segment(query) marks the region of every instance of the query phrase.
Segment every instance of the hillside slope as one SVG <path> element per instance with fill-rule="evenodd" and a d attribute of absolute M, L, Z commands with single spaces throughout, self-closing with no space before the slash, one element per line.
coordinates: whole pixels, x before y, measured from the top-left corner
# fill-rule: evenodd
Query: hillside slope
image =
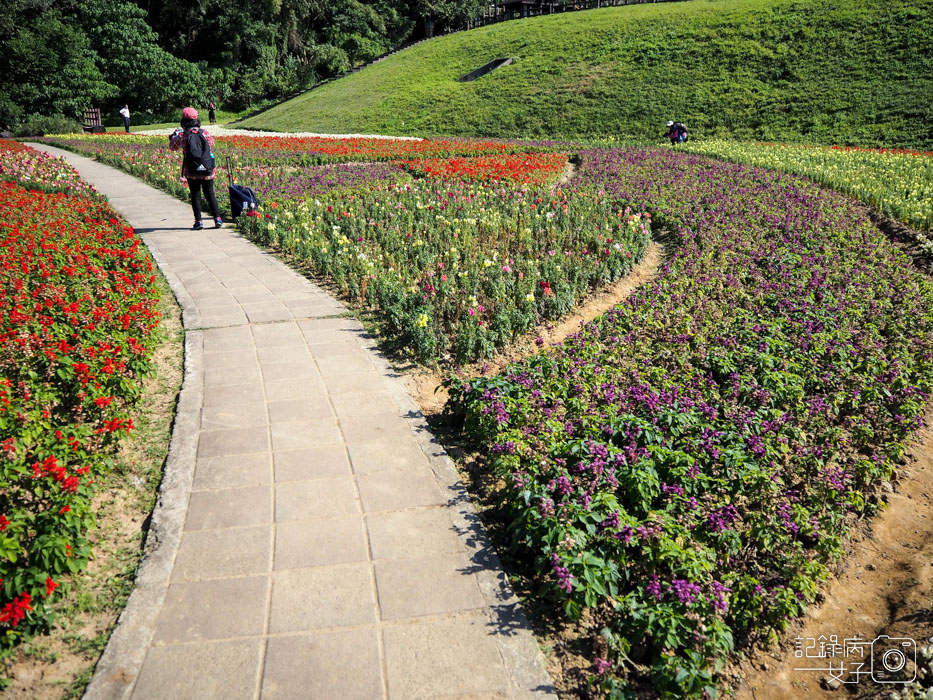
<path fill-rule="evenodd" d="M 694 134 L 825 143 L 933 148 L 933 18 L 929 0 L 695 0 L 691 2 L 628 6 L 508 22 L 428 41 L 251 118 L 243 126 L 266 129 L 399 134 L 534 137 L 612 136 L 638 139 L 657 138 L 668 118 L 686 122 Z M 513 64 L 468 84 L 456 79 L 496 57 L 516 56 Z"/>

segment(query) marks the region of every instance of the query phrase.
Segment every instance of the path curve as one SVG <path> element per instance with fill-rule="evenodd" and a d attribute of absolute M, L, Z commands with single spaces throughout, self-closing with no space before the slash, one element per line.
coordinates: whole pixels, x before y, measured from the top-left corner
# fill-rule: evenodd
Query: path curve
<path fill-rule="evenodd" d="M 85 693 L 89 699 L 146 698 L 431 698 L 435 697 L 538 698 L 555 695 L 542 656 L 450 459 L 432 437 L 418 408 L 363 328 L 337 300 L 230 229 L 190 231 L 190 207 L 109 166 L 48 146 L 36 147 L 68 160 L 138 232 L 162 270 L 182 308 L 185 338 L 185 373 L 163 480 L 133 592 Z"/>

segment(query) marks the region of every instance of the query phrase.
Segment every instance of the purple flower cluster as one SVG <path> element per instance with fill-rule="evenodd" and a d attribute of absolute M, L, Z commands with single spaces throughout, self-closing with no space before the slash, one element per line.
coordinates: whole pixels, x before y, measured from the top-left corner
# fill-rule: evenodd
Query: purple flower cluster
<path fill-rule="evenodd" d="M 682 603 L 688 606 L 694 603 L 701 592 L 701 588 L 698 584 L 682 579 L 675 579 L 671 581 L 670 589 L 674 596 Z"/>
<path fill-rule="evenodd" d="M 559 556 L 555 553 L 551 553 L 551 563 L 552 571 L 556 578 L 557 582 L 557 587 L 565 592 L 570 593 L 573 589 L 572 583 L 575 577 L 570 574 L 569 569 L 562 565 Z"/>
<path fill-rule="evenodd" d="M 738 517 L 738 511 L 733 505 L 727 505 L 713 510 L 707 515 L 706 522 L 707 526 L 711 532 L 721 532 L 730 528 Z"/>

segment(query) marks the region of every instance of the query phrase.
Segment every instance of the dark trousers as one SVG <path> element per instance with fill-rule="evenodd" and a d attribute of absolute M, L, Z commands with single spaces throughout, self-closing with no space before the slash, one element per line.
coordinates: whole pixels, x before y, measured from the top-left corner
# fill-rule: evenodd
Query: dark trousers
<path fill-rule="evenodd" d="M 202 219 L 201 208 L 201 192 L 203 191 L 205 198 L 214 218 L 220 218 L 219 208 L 214 191 L 214 180 L 201 180 L 188 178 L 188 183 L 191 194 L 191 203 L 195 221 L 199 221 Z"/>
<path fill-rule="evenodd" d="M 123 118 L 125 127 L 126 134 L 130 132 L 130 118 L 126 117 Z"/>

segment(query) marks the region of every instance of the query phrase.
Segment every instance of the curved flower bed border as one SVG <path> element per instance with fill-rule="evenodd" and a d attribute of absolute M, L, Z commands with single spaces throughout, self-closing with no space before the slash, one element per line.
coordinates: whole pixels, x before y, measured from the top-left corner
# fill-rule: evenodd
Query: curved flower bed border
<path fill-rule="evenodd" d="M 594 640 L 593 673 L 602 690 L 621 696 L 630 681 L 649 682 L 666 698 L 715 695 L 718 675 L 737 644 L 754 634 L 780 629 L 814 600 L 854 516 L 875 509 L 874 488 L 892 476 L 923 413 L 933 382 L 933 286 L 843 197 L 795 177 L 677 152 L 621 150 L 585 152 L 579 177 L 606 190 L 619 206 L 646 207 L 675 233 L 680 245 L 654 282 L 557 349 L 512 365 L 499 377 L 452 381 L 451 402 L 470 436 L 508 484 L 507 502 L 513 546 L 524 555 L 546 593 L 561 602 L 571 619 L 587 608 Z"/>
<path fill-rule="evenodd" d="M 156 339 L 158 294 L 151 260 L 132 229 L 118 219 L 106 202 L 85 185 L 82 196 L 70 194 L 78 175 L 60 159 L 38 157 L 31 149 L 10 148 L 4 141 L 2 179 L 14 174 L 22 184 L 0 181 L 0 650 L 13 646 L 32 631 L 46 627 L 51 617 L 46 603 L 55 593 L 61 575 L 83 570 L 92 552 L 88 534 L 95 521 L 90 506 L 98 476 L 109 469 L 109 456 L 116 441 L 134 428 L 130 408 L 138 397 L 143 376 L 150 372 L 149 358 Z M 61 186 L 65 192 L 39 192 L 34 183 L 50 190 Z"/>

